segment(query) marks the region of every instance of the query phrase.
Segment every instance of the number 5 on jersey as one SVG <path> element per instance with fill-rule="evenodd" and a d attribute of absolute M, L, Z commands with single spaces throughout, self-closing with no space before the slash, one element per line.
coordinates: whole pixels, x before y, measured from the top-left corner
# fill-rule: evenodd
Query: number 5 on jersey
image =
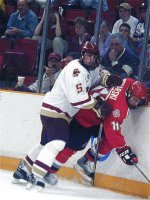
<path fill-rule="evenodd" d="M 79 93 L 83 91 L 81 83 L 76 85 L 77 91 Z"/>

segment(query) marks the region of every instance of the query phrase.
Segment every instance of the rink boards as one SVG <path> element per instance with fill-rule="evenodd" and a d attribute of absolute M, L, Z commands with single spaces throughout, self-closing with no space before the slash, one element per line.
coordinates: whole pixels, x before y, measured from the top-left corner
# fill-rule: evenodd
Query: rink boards
<path fill-rule="evenodd" d="M 0 168 L 5 169 L 11 170 L 15 170 L 20 158 L 24 157 L 30 148 L 40 140 L 41 125 L 39 113 L 43 96 L 42 95 L 26 93 L 3 91 L 1 89 L 0 94 L 0 153 L 1 151 L 0 160 Z M 150 195 L 150 189 L 149 185 L 146 180 L 139 172 L 134 166 L 129 166 L 125 165 L 114 151 L 113 151 L 108 158 L 104 162 L 99 162 L 97 166 L 95 186 L 102 187 L 130 194 L 142 196 L 146 197 Z M 130 145 L 132 149 L 137 155 L 139 159 L 138 165 L 143 172 L 150 178 L 150 157 L 149 153 L 150 139 L 150 107 L 146 106 L 137 110 L 133 110 L 125 122 L 123 126 L 123 135 L 124 135 L 128 145 Z M 84 152 L 79 152 L 73 156 L 59 172 L 59 176 L 60 175 L 67 178 L 76 180 L 80 180 L 80 176 L 76 173 L 72 166 L 75 162 L 77 158 L 81 156 Z"/>

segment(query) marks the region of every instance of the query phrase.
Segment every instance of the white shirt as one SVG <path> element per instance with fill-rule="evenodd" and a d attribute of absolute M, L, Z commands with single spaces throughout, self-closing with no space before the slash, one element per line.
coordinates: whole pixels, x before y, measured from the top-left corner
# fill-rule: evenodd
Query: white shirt
<path fill-rule="evenodd" d="M 136 27 L 138 22 L 138 19 L 132 16 L 130 16 L 129 20 L 125 22 L 122 21 L 124 20 L 120 19 L 117 21 L 115 23 L 113 27 L 112 34 L 119 33 L 119 28 L 122 23 L 125 23 L 129 24 L 131 28 L 131 32 L 130 30 L 131 34 L 130 35 L 132 38 L 135 32 Z"/>

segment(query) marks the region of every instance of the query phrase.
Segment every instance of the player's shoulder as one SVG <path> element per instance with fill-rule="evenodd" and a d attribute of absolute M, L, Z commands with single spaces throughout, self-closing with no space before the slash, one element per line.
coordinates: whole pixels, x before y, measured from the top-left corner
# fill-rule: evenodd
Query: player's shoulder
<path fill-rule="evenodd" d="M 85 72 L 84 73 L 88 71 L 82 66 L 82 65 L 79 60 L 80 59 L 76 59 L 72 61 L 68 63 L 69 64 L 65 67 L 65 71 L 67 72 L 71 72 L 72 73 L 78 71 L 79 72 L 83 72 L 81 73 Z"/>

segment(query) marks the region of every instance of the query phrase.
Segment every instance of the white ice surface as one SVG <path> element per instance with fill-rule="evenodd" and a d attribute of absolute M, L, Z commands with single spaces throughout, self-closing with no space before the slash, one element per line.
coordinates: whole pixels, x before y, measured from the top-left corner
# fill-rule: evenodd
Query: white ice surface
<path fill-rule="evenodd" d="M 48 186 L 43 190 L 39 193 L 34 187 L 33 189 L 29 191 L 25 189 L 25 185 L 24 184 L 20 185 L 11 183 L 12 179 L 13 172 L 2 170 L 0 170 L 0 200 L 4 199 L 6 200 L 10 199 L 19 200 L 91 200 L 98 199 L 103 200 L 116 199 L 114 200 L 122 199 L 126 199 L 130 200 L 141 199 L 140 197 L 136 197 L 113 192 L 111 191 L 87 186 L 67 180 L 64 180 L 59 178 L 59 183 L 55 186 Z"/>

